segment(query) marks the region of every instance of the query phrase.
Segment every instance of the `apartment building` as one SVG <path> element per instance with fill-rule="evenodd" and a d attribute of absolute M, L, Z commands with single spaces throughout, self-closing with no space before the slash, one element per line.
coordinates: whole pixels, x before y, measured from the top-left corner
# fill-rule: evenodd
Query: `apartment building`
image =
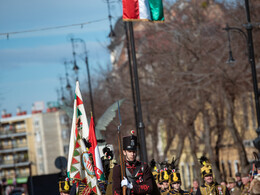
<path fill-rule="evenodd" d="M 0 122 L 0 179 L 6 178 L 7 184 L 11 185 L 14 184 L 21 184 L 26 183 L 29 175 L 42 175 L 61 172 L 55 166 L 55 161 L 57 157 L 62 156 L 67 157 L 68 153 L 70 132 L 70 121 L 65 112 L 56 108 L 48 108 L 45 113 L 40 110 L 33 110 L 31 114 L 28 114 L 19 110 L 15 117 L 10 114 L 3 113 Z"/>
<path fill-rule="evenodd" d="M 35 151 L 33 146 L 34 144 L 33 128 L 32 119 L 30 114 L 23 113 L 13 117 L 9 114 L 3 114 L 0 123 L 0 175 L 1 179 L 6 178 L 8 184 L 19 183 L 27 183 L 27 177 L 31 174 L 36 174 L 36 169 L 33 163 L 36 159 L 35 158 Z"/>

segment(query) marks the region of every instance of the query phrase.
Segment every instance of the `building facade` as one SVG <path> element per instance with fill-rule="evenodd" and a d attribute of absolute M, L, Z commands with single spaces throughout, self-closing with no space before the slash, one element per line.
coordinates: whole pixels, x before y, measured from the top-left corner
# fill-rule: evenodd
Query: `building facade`
<path fill-rule="evenodd" d="M 57 109 L 47 109 L 47 112 L 44 113 L 40 111 L 36 112 L 34 110 L 31 115 L 24 112 L 18 112 L 16 116 L 12 116 L 9 114 L 3 114 L 0 120 L 0 179 L 2 180 L 5 178 L 8 185 L 14 185 L 26 183 L 28 176 L 51 174 L 61 172 L 55 165 L 55 161 L 57 157 L 62 156 L 67 157 L 68 154 L 70 129 L 69 119 L 64 111 Z"/>

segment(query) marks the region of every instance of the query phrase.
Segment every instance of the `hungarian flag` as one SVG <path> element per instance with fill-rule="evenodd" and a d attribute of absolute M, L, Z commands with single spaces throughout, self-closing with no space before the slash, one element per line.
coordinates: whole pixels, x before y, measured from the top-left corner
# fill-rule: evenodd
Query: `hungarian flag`
<path fill-rule="evenodd" d="M 162 0 L 122 0 L 123 4 L 123 20 L 126 21 L 142 20 L 151 21 L 164 21 L 164 17 Z"/>
<path fill-rule="evenodd" d="M 102 162 L 100 156 L 99 149 L 97 143 L 97 141 L 95 133 L 95 128 L 93 116 L 91 116 L 91 118 L 89 130 L 89 141 L 91 144 L 90 150 L 89 150 L 93 157 L 95 167 L 94 168 L 97 179 L 103 181 L 105 180 L 103 170 Z"/>
<path fill-rule="evenodd" d="M 79 83 L 77 80 L 76 84 L 74 104 L 74 110 L 72 124 L 70 140 L 68 159 L 67 168 L 67 174 L 68 178 L 69 178 L 75 182 L 80 182 L 85 183 L 86 187 L 95 193 L 101 195 L 94 169 L 92 165 L 92 159 L 90 154 L 83 140 L 84 137 L 87 141 L 89 137 L 89 128 L 85 111 L 81 94 L 79 87 Z"/>

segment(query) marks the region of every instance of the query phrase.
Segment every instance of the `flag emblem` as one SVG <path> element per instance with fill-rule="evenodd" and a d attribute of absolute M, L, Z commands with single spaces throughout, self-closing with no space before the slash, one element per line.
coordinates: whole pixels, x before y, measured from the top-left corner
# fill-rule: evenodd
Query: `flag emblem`
<path fill-rule="evenodd" d="M 87 153 L 83 153 L 82 158 L 83 164 L 85 169 L 90 176 L 94 176 L 95 175 L 95 171 L 94 171 L 90 157 L 91 156 Z"/>

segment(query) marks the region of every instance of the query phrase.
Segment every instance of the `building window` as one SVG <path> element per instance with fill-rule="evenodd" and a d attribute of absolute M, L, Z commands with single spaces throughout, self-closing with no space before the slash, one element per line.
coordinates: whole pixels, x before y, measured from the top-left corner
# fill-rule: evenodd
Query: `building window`
<path fill-rule="evenodd" d="M 182 175 L 183 179 L 182 179 L 184 187 L 186 187 L 186 182 L 185 173 L 185 169 L 184 165 L 181 165 Z"/>
<path fill-rule="evenodd" d="M 190 171 L 190 167 L 188 163 L 186 164 L 187 170 L 187 172 L 188 184 L 189 189 L 191 185 L 191 178 Z"/>
<path fill-rule="evenodd" d="M 36 140 L 37 142 L 41 142 L 41 135 L 39 131 L 37 131 L 36 134 Z"/>
<path fill-rule="evenodd" d="M 245 147 L 254 147 L 253 142 L 253 140 L 243 140 L 243 143 Z"/>
<path fill-rule="evenodd" d="M 256 128 L 256 119 L 255 115 L 256 117 L 255 110 L 255 104 L 252 96 L 253 96 L 252 92 L 250 95 L 250 102 L 251 112 L 252 116 L 251 119 L 253 123 L 253 127 Z"/>
<path fill-rule="evenodd" d="M 38 155 L 41 156 L 42 156 L 43 152 L 42 153 L 42 148 L 38 148 L 37 151 Z"/>
<path fill-rule="evenodd" d="M 62 132 L 62 138 L 64 139 L 68 139 L 68 129 L 63 129 Z"/>
<path fill-rule="evenodd" d="M 232 168 L 231 161 L 228 161 L 228 165 L 229 173 L 229 177 L 232 177 Z"/>
<path fill-rule="evenodd" d="M 15 126 L 17 129 L 21 129 L 24 128 L 24 123 L 22 122 L 17 122 Z"/>
<path fill-rule="evenodd" d="M 8 146 L 9 145 L 9 141 L 7 140 L 5 140 L 3 144 L 5 145 L 3 146 Z"/>
<path fill-rule="evenodd" d="M 222 171 L 224 179 L 225 181 L 226 179 L 226 175 L 225 164 L 223 160 L 221 163 Z"/>
<path fill-rule="evenodd" d="M 42 163 L 39 164 L 39 169 L 41 173 L 44 173 L 44 167 Z"/>
<path fill-rule="evenodd" d="M 65 145 L 64 148 L 64 154 L 68 154 L 69 150 L 69 145 Z"/>
<path fill-rule="evenodd" d="M 243 98 L 242 102 L 243 101 L 242 107 L 243 105 L 243 114 L 244 120 L 245 130 L 248 130 L 249 126 L 248 115 L 248 105 L 246 100 L 248 99 L 244 97 Z"/>
<path fill-rule="evenodd" d="M 60 122 L 62 125 L 66 125 L 68 121 L 68 117 L 65 115 L 61 115 L 60 118 Z"/>
<path fill-rule="evenodd" d="M 40 125 L 39 119 L 37 118 L 35 118 L 34 122 L 34 126 L 37 127 L 41 126 Z"/>

